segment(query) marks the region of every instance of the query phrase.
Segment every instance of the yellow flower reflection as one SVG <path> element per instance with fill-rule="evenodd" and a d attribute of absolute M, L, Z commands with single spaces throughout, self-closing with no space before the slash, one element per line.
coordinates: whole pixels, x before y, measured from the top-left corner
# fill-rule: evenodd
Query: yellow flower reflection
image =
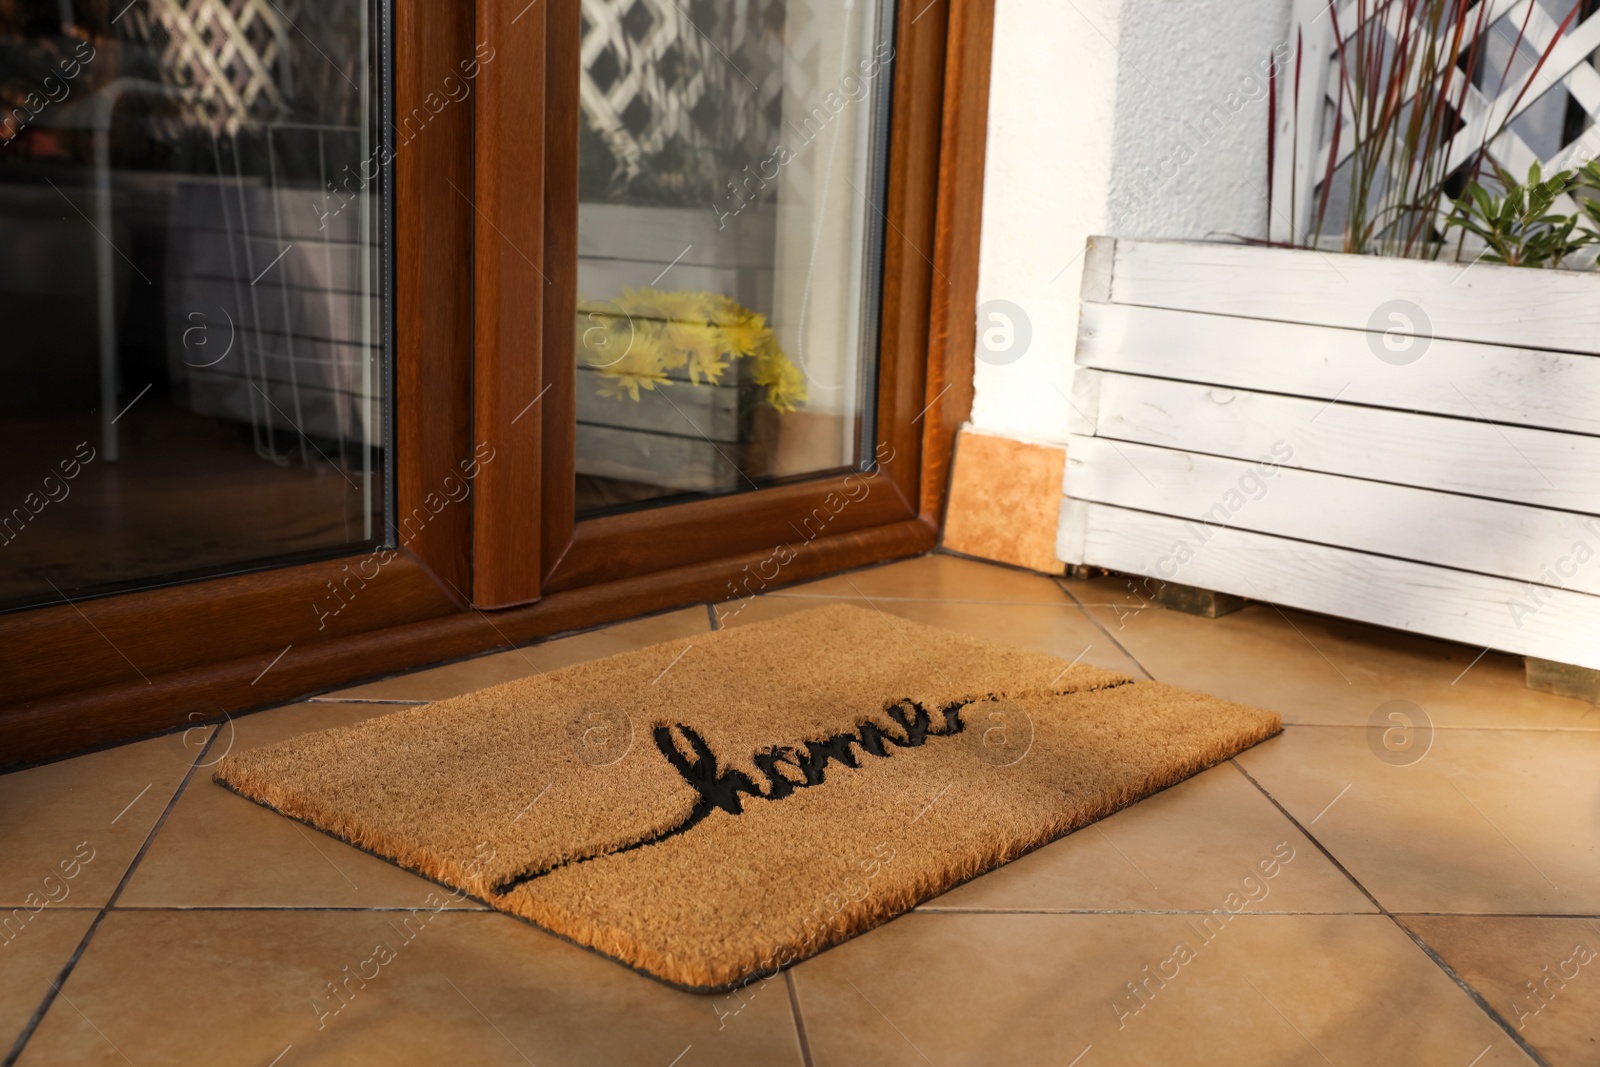
<path fill-rule="evenodd" d="M 579 300 L 579 359 L 599 373 L 598 393 L 606 397 L 640 399 L 640 391 L 673 384 L 672 371 L 683 370 L 691 384 L 718 384 L 733 360 L 752 359 L 753 380 L 765 390 L 764 400 L 779 411 L 791 411 L 808 399 L 804 376 L 782 351 L 775 334 L 763 316 L 720 294 L 689 291 L 665 291 L 647 287 L 624 290 L 612 301 Z"/>

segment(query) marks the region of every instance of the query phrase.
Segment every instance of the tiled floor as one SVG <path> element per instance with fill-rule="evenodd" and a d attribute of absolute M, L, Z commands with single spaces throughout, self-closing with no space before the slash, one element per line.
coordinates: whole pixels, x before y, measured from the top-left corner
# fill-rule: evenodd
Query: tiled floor
<path fill-rule="evenodd" d="M 1260 605 L 1211 621 L 1151 607 L 1115 578 L 1063 582 L 947 556 L 932 556 L 819 581 L 715 612 L 737 626 L 835 598 L 869 602 L 884 611 L 1273 708 L 1290 724 L 1282 736 L 733 997 L 680 994 L 213 787 L 208 768 L 224 753 L 625 649 L 707 632 L 713 613 L 703 606 L 328 694 L 313 701 L 0 777 L 0 1044 L 21 1064 L 647 1064 L 1056 1064 L 1401 1065 L 1600 1064 L 1600 708 L 1525 690 L 1514 659 Z M 373 967 L 342 1001 L 331 985 Z M 379 941 L 400 947 L 373 963 Z"/>

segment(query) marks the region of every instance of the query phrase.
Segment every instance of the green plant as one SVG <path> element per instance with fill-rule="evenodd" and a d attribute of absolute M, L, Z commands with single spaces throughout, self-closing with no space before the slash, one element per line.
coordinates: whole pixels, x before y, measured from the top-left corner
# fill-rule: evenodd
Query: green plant
<path fill-rule="evenodd" d="M 1600 188 L 1600 170 L 1591 162 L 1582 172 L 1563 170 L 1545 179 L 1537 161 L 1530 168 L 1526 182 L 1520 183 L 1511 175 L 1497 166 L 1497 176 L 1505 191 L 1491 194 L 1476 180 L 1469 182 L 1466 193 L 1454 202 L 1454 210 L 1445 222 L 1445 230 L 1457 229 L 1474 234 L 1488 245 L 1481 258 L 1510 266 L 1561 267 L 1566 257 L 1600 240 L 1600 232 L 1591 226 L 1579 228 L 1585 220 L 1600 221 L 1600 205 L 1588 197 L 1579 198 L 1583 211 L 1568 216 L 1550 211 L 1556 200 L 1581 188 Z"/>
<path fill-rule="evenodd" d="M 1593 196 L 1575 196 L 1578 206 L 1600 234 L 1600 197 L 1600 168 L 1600 161 L 1590 160 L 1577 170 L 1573 187 L 1574 193 L 1580 192 L 1597 194 Z"/>
<path fill-rule="evenodd" d="M 1442 246 L 1439 219 L 1450 200 L 1445 187 L 1452 181 L 1476 182 L 1494 144 L 1536 83 L 1541 70 L 1583 6 L 1575 4 L 1527 72 L 1507 109 L 1494 108 L 1501 121 L 1491 130 L 1487 121 L 1469 121 L 1475 81 L 1491 101 L 1499 101 L 1511 71 L 1511 58 L 1499 72 L 1487 67 L 1486 45 L 1497 6 L 1480 0 L 1358 0 L 1352 5 L 1326 0 L 1335 48 L 1335 120 L 1324 169 L 1312 191 L 1290 187 L 1289 218 L 1295 218 L 1300 196 L 1312 196 L 1310 234 L 1292 232 L 1289 240 L 1268 243 L 1318 247 L 1329 220 L 1330 193 L 1337 182 L 1346 188 L 1342 251 L 1417 258 L 1436 258 Z M 1320 147 L 1299 125 L 1304 40 L 1300 41 L 1293 77 L 1292 98 L 1295 118 L 1291 151 L 1296 153 Z M 1268 163 L 1271 170 L 1276 152 L 1276 69 L 1269 112 Z M 1535 5 L 1529 4 L 1511 43 L 1510 57 L 1521 50 Z M 1348 149 L 1340 178 L 1341 149 Z M 1319 84 L 1307 88 L 1321 96 Z"/>

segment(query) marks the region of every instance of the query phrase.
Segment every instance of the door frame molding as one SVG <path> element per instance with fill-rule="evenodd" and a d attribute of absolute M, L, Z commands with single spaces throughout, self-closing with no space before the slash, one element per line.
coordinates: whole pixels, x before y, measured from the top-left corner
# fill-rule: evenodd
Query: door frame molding
<path fill-rule="evenodd" d="M 893 449 L 876 477 L 835 475 L 727 497 L 573 523 L 571 480 L 546 476 L 572 459 L 574 399 L 554 381 L 571 364 L 572 320 L 546 311 L 575 302 L 573 273 L 534 265 L 576 261 L 576 225 L 547 225 L 576 200 L 576 165 L 558 169 L 567 129 L 548 108 L 551 82 L 577 78 L 576 0 L 421 6 L 398 0 L 394 12 L 395 112 L 408 115 L 484 43 L 494 58 L 480 64 L 471 101 L 432 114 L 415 150 L 395 154 L 394 170 L 396 501 L 401 545 L 306 565 L 252 572 L 0 615 L 0 768 L 33 763 L 293 700 L 348 683 L 689 604 L 739 598 L 827 573 L 927 551 L 938 542 L 953 436 L 970 411 L 993 0 L 938 0 L 898 30 L 885 266 L 879 436 Z M 518 197 L 517 167 L 544 168 L 543 197 Z M 783 533 L 825 507 L 830 521 L 813 537 Z M 871 490 L 835 512 L 828 503 L 866 484 Z M 709 539 L 670 536 L 690 528 L 729 530 Z M 450 498 L 447 480 L 473 486 L 463 503 Z"/>
<path fill-rule="evenodd" d="M 776 551 L 781 543 L 814 539 L 810 520 L 831 533 L 853 532 L 918 518 L 923 514 L 921 460 L 926 445 L 917 425 L 927 408 L 927 359 L 933 327 L 934 291 L 952 285 L 931 254 L 938 241 L 938 189 L 927 178 L 941 172 L 948 6 L 941 0 L 919 18 L 898 20 L 894 45 L 886 202 L 877 210 L 884 220 L 875 446 L 877 464 L 870 476 L 854 472 L 575 522 L 572 501 L 573 443 L 569 440 L 576 386 L 575 283 L 547 291 L 543 376 L 566 434 L 545 464 L 544 541 L 537 558 L 545 562 L 541 586 L 547 592 L 573 589 L 622 576 L 662 571 L 760 550 Z M 575 69 L 553 70 L 544 92 L 552 138 L 549 160 L 570 164 L 570 172 L 558 175 L 549 195 L 550 230 L 563 229 L 545 266 L 549 275 L 571 277 L 576 266 L 578 85 Z M 575 27 L 580 0 L 546 0 L 548 18 Z"/>

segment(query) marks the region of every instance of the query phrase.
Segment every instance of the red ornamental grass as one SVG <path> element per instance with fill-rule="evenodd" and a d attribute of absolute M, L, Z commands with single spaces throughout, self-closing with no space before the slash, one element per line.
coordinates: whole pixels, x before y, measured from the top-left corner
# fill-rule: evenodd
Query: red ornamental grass
<path fill-rule="evenodd" d="M 1338 120 L 1330 134 L 1327 159 L 1315 197 L 1309 245 L 1318 244 L 1326 222 L 1335 172 L 1348 137 L 1348 203 L 1343 235 L 1343 251 L 1429 258 L 1438 255 L 1437 224 L 1446 199 L 1445 184 L 1454 172 L 1475 180 L 1488 158 L 1488 147 L 1503 132 L 1581 9 L 1575 3 L 1524 79 L 1512 103 L 1493 130 L 1489 126 L 1494 114 L 1483 114 L 1477 143 L 1466 154 L 1456 142 L 1471 129 L 1461 121 L 1471 105 L 1474 75 L 1480 72 L 1490 25 L 1488 0 L 1356 0 L 1350 7 L 1328 0 L 1327 14 L 1333 28 Z M 1511 55 L 1484 107 L 1503 96 L 1513 59 L 1524 43 L 1533 8 L 1530 4 L 1518 28 Z M 1293 94 L 1295 119 L 1291 150 L 1297 158 L 1302 141 L 1299 125 L 1304 36 L 1299 32 Z M 1269 117 L 1269 167 L 1276 164 L 1275 109 Z M 1290 180 L 1290 215 L 1292 220 L 1299 191 Z"/>

